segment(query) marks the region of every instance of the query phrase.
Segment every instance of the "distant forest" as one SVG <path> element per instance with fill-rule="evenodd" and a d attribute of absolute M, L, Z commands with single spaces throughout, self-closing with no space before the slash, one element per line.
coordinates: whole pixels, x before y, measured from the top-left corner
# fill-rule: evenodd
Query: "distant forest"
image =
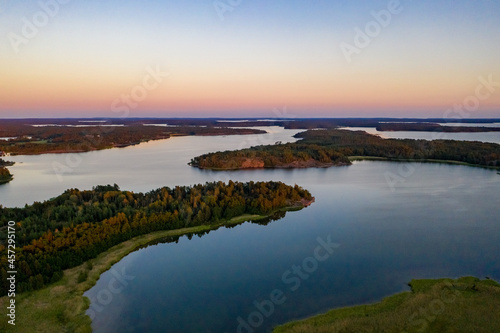
<path fill-rule="evenodd" d="M 334 130 L 310 130 L 297 134 L 296 137 L 303 139 L 294 143 L 259 146 L 241 150 L 220 152 L 206 154 L 193 158 L 190 164 L 195 167 L 217 169 L 274 168 L 318 167 L 336 165 L 347 165 L 351 163 L 349 157 L 353 156 L 372 157 L 379 157 L 391 160 L 437 160 L 461 162 L 479 166 L 500 168 L 500 145 L 493 143 L 472 142 L 448 140 L 439 140 L 385 139 L 360 131 Z"/>
<path fill-rule="evenodd" d="M 124 119 L 114 118 L 98 118 L 92 119 L 0 119 L 0 138 L 9 138 L 0 140 L 0 151 L 14 155 L 72 152 L 81 152 L 134 145 L 146 141 L 164 139 L 180 135 L 224 135 L 261 134 L 266 132 L 252 127 L 265 126 L 279 126 L 289 129 L 334 129 L 340 127 L 370 127 L 377 128 L 382 131 L 390 130 L 394 131 L 411 130 L 445 132 L 475 132 L 500 131 L 500 128 L 480 127 L 443 126 L 436 123 L 487 123 L 500 122 L 500 119 L 440 119 L 360 118 L 266 119 L 265 121 L 257 119 L 240 120 L 236 123 L 230 120 L 212 118 L 204 119 L 184 119 L 128 118 Z M 250 128 L 238 128 L 234 126 L 242 126 Z"/>
<path fill-rule="evenodd" d="M 448 132 L 455 133 L 472 132 L 476 133 L 481 132 L 500 132 L 500 127 L 469 126 L 455 126 L 443 125 L 432 123 L 380 123 L 375 127 L 379 131 L 414 131 L 437 132 Z"/>
<path fill-rule="evenodd" d="M 14 155 L 25 155 L 51 153 L 82 152 L 134 145 L 151 140 L 167 139 L 173 136 L 188 135 L 222 135 L 261 134 L 267 132 L 257 129 L 247 129 L 216 127 L 202 127 L 173 125 L 169 127 L 161 126 L 144 126 L 150 122 L 146 120 L 140 122 L 132 120 L 111 120 L 98 123 L 79 122 L 75 120 L 56 119 L 52 120 L 1 120 L 0 125 L 0 136 L 9 140 L 0 140 L 0 151 Z"/>
<path fill-rule="evenodd" d="M 171 230 L 202 225 L 213 225 L 244 214 L 267 215 L 277 210 L 289 207 L 302 207 L 312 200 L 311 194 L 297 185 L 293 187 L 279 182 L 256 182 L 242 183 L 229 181 L 229 183 L 215 182 L 189 187 L 161 188 L 144 194 L 127 191 L 121 191 L 117 185 L 98 186 L 86 191 L 75 189 L 68 190 L 61 195 L 45 202 L 36 202 L 23 208 L 5 208 L 0 205 L 0 238 L 4 243 L 0 245 L 0 274 L 2 295 L 6 295 L 8 258 L 6 241 L 9 221 L 16 221 L 16 250 L 17 288 L 18 292 L 40 289 L 47 284 L 59 280 L 62 276 L 62 270 L 79 265 L 117 244 L 139 235 L 162 230 Z"/>

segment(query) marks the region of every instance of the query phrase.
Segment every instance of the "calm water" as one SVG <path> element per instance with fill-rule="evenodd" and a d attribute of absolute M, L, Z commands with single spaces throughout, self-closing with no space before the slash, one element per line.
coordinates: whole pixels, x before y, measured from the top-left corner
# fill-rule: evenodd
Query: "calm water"
<path fill-rule="evenodd" d="M 248 223 L 228 229 L 223 228 L 200 237 L 181 237 L 178 242 L 153 245 L 130 254 L 102 275 L 96 286 L 85 294 L 92 300 L 89 313 L 93 318 L 94 332 L 237 332 L 238 326 L 254 324 L 256 332 L 266 332 L 278 324 L 312 315 L 334 307 L 377 301 L 385 296 L 408 289 L 407 284 L 412 278 L 456 277 L 465 275 L 488 276 L 500 281 L 500 175 L 491 170 L 440 164 L 373 162 L 358 162 L 351 166 L 325 169 L 290 170 L 259 170 L 232 172 L 212 172 L 186 166 L 191 157 L 210 151 L 241 148 L 261 144 L 290 141 L 294 132 L 273 127 L 273 133 L 264 135 L 213 137 L 182 137 L 125 148 L 90 153 L 13 157 L 17 164 L 10 169 L 16 176 L 14 181 L 0 188 L 0 203 L 10 207 L 54 197 L 69 187 L 88 188 L 98 184 L 116 183 L 126 190 L 146 191 L 166 185 L 170 186 L 231 179 L 240 181 L 279 180 L 292 185 L 296 183 L 310 190 L 317 202 L 303 211 L 287 213 L 285 217 L 266 226 Z M 279 301 L 271 311 L 268 301 L 272 292 Z M 319 247 L 321 243 L 336 243 L 330 253 Z M 264 305 L 263 311 L 267 316 L 259 315 L 256 305 Z"/>
<path fill-rule="evenodd" d="M 288 130 L 278 127 L 253 127 L 269 131 L 265 135 L 224 136 L 218 137 L 178 137 L 166 140 L 154 141 L 131 147 L 76 154 L 50 154 L 34 156 L 10 156 L 6 158 L 17 163 L 9 168 L 15 179 L 11 182 L 0 186 L 0 204 L 7 207 L 22 206 L 57 196 L 69 188 L 89 189 L 98 184 L 118 184 L 124 189 L 136 191 L 146 191 L 163 186 L 188 185 L 216 180 L 226 181 L 234 177 L 235 172 L 222 173 L 204 172 L 186 166 L 191 158 L 211 151 L 240 149 L 258 145 L 273 144 L 278 141 L 287 142 L 297 141 L 291 136 L 303 130 Z M 372 128 L 349 128 L 355 130 L 362 130 L 385 137 L 435 139 L 438 134 L 426 132 L 379 132 Z M 500 143 L 500 132 L 495 133 L 445 133 L 447 139 L 472 140 Z"/>
<path fill-rule="evenodd" d="M 500 123 L 437 123 L 443 126 L 456 126 L 475 127 L 500 127 Z"/>
<path fill-rule="evenodd" d="M 97 184 L 119 184 L 121 188 L 136 191 L 148 191 L 163 186 L 188 185 L 217 180 L 228 181 L 232 174 L 215 173 L 208 175 L 186 165 L 191 158 L 211 151 L 240 149 L 258 145 L 273 144 L 278 141 L 287 142 L 297 141 L 291 136 L 301 131 L 284 129 L 277 127 L 264 127 L 268 134 L 207 137 L 178 137 L 166 140 L 154 141 L 136 146 L 77 154 L 50 154 L 34 156 L 10 156 L 6 158 L 17 163 L 8 169 L 14 174 L 14 181 L 0 186 L 0 204 L 7 207 L 22 206 L 57 196 L 69 188 L 90 189 Z"/>
<path fill-rule="evenodd" d="M 110 279 L 115 276 L 110 271 L 103 274 L 95 287 L 85 294 L 92 300 L 91 311 L 96 314 L 93 323 L 94 332 L 237 332 L 239 318 L 247 319 L 256 309 L 254 303 L 269 300 L 272 290 L 279 289 L 287 299 L 254 331 L 267 332 L 275 325 L 321 312 L 333 307 L 376 301 L 385 296 L 407 289 L 407 283 L 414 278 L 453 277 L 468 275 L 500 279 L 500 251 L 499 198 L 500 176 L 491 171 L 459 166 L 378 162 L 361 162 L 349 167 L 287 171 L 279 170 L 245 172 L 233 177 L 238 180 L 276 179 L 291 184 L 298 183 L 309 189 L 316 197 L 316 203 L 300 212 L 290 212 L 282 219 L 265 226 L 247 223 L 231 229 L 220 229 L 202 237 L 182 238 L 178 242 L 155 245 L 130 254 L 111 269 L 132 277 L 117 295 L 108 293 Z M 340 245 L 325 261 L 315 264 L 305 259 L 313 256 L 319 237 L 326 241 L 329 235 L 331 241 Z M 397 174 L 412 169 L 414 174 L 396 185 L 393 192 L 384 178 L 387 172 Z M 293 274 L 282 276 L 295 265 L 303 265 L 312 272 L 305 279 Z M 259 317 L 251 318 L 258 324 Z"/>

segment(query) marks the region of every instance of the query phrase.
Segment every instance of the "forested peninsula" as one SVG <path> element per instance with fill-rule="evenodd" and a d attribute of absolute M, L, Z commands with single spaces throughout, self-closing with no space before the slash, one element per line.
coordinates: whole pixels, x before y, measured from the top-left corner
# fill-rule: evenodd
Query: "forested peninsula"
<path fill-rule="evenodd" d="M 241 150 L 210 153 L 195 157 L 191 160 L 190 165 L 201 169 L 230 170 L 258 168 L 290 168 L 323 167 L 350 165 L 352 159 L 373 158 L 379 158 L 396 161 L 433 161 L 458 163 L 500 169 L 500 145 L 493 143 L 473 142 L 449 140 L 437 140 L 387 139 L 361 131 L 354 131 L 334 129 L 325 130 L 310 130 L 300 133 L 294 136 L 303 139 L 294 143 L 259 146 Z"/>
<path fill-rule="evenodd" d="M 188 187 L 161 188 L 143 194 L 120 190 L 117 185 L 98 186 L 86 191 L 71 189 L 57 197 L 41 203 L 37 202 L 23 208 L 5 208 L 0 206 L 0 239 L 4 240 L 0 247 L 0 270 L 2 295 L 7 294 L 8 284 L 6 268 L 9 264 L 8 249 L 12 250 L 6 243 L 9 221 L 15 221 L 16 245 L 17 292 L 21 292 L 39 289 L 62 278 L 62 270 L 77 266 L 107 250 L 115 245 L 137 236 L 163 230 L 174 230 L 203 225 L 215 227 L 233 218 L 250 213 L 255 217 L 267 216 L 279 210 L 298 209 L 309 205 L 314 199 L 308 191 L 296 185 L 292 187 L 279 182 L 255 182 L 243 183 L 228 181 L 230 183 L 216 182 Z"/>

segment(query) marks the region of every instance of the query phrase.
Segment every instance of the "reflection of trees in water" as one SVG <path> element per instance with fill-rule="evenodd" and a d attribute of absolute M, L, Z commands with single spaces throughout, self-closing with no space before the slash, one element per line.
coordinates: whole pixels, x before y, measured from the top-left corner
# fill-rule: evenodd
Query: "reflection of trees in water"
<path fill-rule="evenodd" d="M 202 237 L 209 234 L 210 232 L 218 230 L 220 228 L 224 228 L 231 229 L 239 226 L 247 222 L 259 225 L 265 226 L 269 224 L 274 221 L 278 221 L 286 216 L 286 211 L 277 211 L 271 215 L 262 219 L 257 220 L 253 221 L 252 220 L 241 223 L 235 224 L 226 225 L 222 225 L 216 228 L 204 231 L 188 233 L 183 235 L 162 237 L 142 246 L 138 247 L 135 251 L 136 251 L 152 246 L 169 243 L 178 243 L 181 237 L 186 237 L 190 241 L 194 236 Z"/>

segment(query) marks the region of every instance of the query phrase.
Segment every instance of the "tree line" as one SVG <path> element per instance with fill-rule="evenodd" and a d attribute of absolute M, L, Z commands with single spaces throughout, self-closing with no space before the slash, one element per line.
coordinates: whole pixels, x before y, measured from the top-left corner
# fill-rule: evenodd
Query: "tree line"
<path fill-rule="evenodd" d="M 38 289 L 49 283 L 59 280 L 62 276 L 62 270 L 79 265 L 117 244 L 139 235 L 162 230 L 170 230 L 201 225 L 213 225 L 243 214 L 253 214 L 266 215 L 276 210 L 292 206 L 301 206 L 303 201 L 312 199 L 311 194 L 297 185 L 292 187 L 279 182 L 255 182 L 243 183 L 228 181 L 230 183 L 216 182 L 197 185 L 189 187 L 161 188 L 145 193 L 136 193 L 128 191 L 121 191 L 117 185 L 96 186 L 91 190 L 82 191 L 72 188 L 61 195 L 45 202 L 36 202 L 23 208 L 5 208 L 0 205 L 0 238 L 5 241 L 8 221 L 16 221 L 16 239 L 17 287 L 19 292 Z M 0 282 L 3 296 L 7 290 L 7 250 L 4 243 L 0 247 Z"/>

